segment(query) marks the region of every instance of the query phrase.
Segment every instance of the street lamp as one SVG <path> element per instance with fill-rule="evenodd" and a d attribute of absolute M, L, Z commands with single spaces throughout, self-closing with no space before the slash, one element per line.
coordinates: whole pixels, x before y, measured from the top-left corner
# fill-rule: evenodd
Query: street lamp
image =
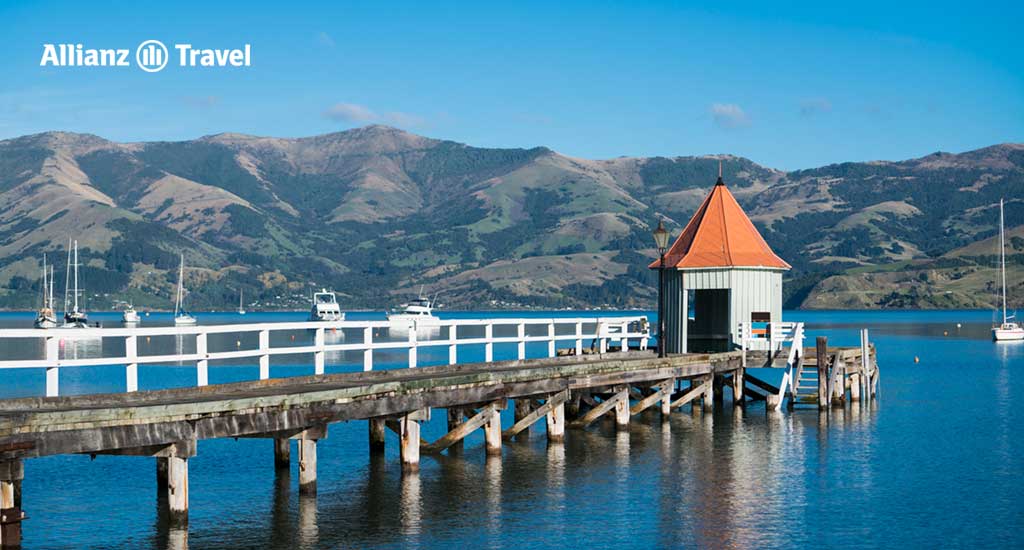
<path fill-rule="evenodd" d="M 662 358 L 666 356 L 665 349 L 665 323 L 663 295 L 664 291 L 664 278 L 665 256 L 668 247 L 669 233 L 663 226 L 663 222 L 659 220 L 658 227 L 654 230 L 653 235 L 660 258 L 659 265 L 658 310 L 658 349 L 659 357 Z"/>

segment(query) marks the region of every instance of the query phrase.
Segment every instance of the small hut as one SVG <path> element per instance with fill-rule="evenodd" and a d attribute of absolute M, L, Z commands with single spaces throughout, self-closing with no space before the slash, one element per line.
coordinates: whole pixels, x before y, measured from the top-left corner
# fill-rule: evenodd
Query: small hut
<path fill-rule="evenodd" d="M 727 351 L 739 345 L 737 334 L 739 322 L 749 322 L 765 325 L 782 320 L 782 274 L 792 267 L 773 252 L 725 185 L 720 173 L 717 182 L 665 256 L 664 308 L 666 319 L 665 347 L 668 353 Z M 652 269 L 659 269 L 659 259 L 648 266 Z M 693 317 L 688 318 L 692 303 Z"/>

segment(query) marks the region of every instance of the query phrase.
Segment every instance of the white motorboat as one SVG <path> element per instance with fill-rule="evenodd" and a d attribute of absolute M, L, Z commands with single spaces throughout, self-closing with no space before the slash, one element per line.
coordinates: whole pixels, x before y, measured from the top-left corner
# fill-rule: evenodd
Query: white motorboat
<path fill-rule="evenodd" d="M 183 284 L 184 274 L 184 260 L 182 253 L 179 271 L 179 277 L 176 297 L 174 319 L 175 326 L 188 326 L 197 324 L 196 318 L 189 313 L 185 308 L 184 303 L 186 292 Z"/>
<path fill-rule="evenodd" d="M 404 305 L 399 313 L 388 313 L 388 319 L 392 329 L 400 331 L 405 330 L 411 330 L 415 327 L 417 330 L 424 329 L 437 329 L 440 325 L 441 321 L 438 317 L 433 315 L 433 310 L 434 304 L 427 298 L 423 296 L 421 291 L 420 296 Z"/>
<path fill-rule="evenodd" d="M 1015 315 L 1007 315 L 1006 283 L 1005 242 L 1004 215 L 1004 202 L 1001 198 L 1000 203 L 1000 252 L 1002 289 L 1001 293 L 1002 303 L 1002 322 L 999 326 L 992 329 L 993 339 L 998 341 L 1024 340 L 1024 328 L 1015 321 Z"/>
<path fill-rule="evenodd" d="M 128 325 L 138 325 L 141 321 L 140 317 L 133 304 L 129 303 L 127 307 L 124 310 L 122 316 L 122 323 Z"/>
<path fill-rule="evenodd" d="M 312 321 L 344 321 L 345 316 L 338 303 L 334 292 L 323 289 L 319 292 L 315 292 L 313 296 L 313 301 L 309 318 Z"/>
<path fill-rule="evenodd" d="M 79 268 L 78 247 L 77 240 L 69 240 L 68 261 L 66 276 L 64 315 L 64 322 L 61 328 L 88 328 L 87 314 L 80 309 L 79 300 L 81 292 L 79 285 Z M 69 290 L 69 288 L 73 283 L 73 288 Z"/>
<path fill-rule="evenodd" d="M 42 273 L 41 294 L 42 298 L 41 305 L 34 323 L 35 328 L 40 328 L 44 329 L 55 328 L 58 326 L 53 299 L 53 268 L 51 265 L 48 273 L 45 253 L 43 257 Z"/>

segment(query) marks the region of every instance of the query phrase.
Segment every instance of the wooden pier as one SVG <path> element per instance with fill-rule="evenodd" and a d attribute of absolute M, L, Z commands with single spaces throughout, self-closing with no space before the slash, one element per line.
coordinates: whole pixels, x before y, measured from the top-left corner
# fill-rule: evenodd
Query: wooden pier
<path fill-rule="evenodd" d="M 800 390 L 812 377 L 804 371 L 814 371 L 822 388 L 814 405 L 825 408 L 877 395 L 878 370 L 873 349 L 864 334 L 860 348 L 831 348 L 820 338 L 816 349 L 793 345 L 711 354 L 679 354 L 660 359 L 650 350 L 576 354 L 578 347 L 570 347 L 572 355 L 560 356 L 552 345 L 552 357 L 283 378 L 165 390 L 95 395 L 42 397 L 0 400 L 0 548 L 18 548 L 23 515 L 20 488 L 28 459 L 57 454 L 127 455 L 153 458 L 166 515 L 172 525 L 187 525 L 190 489 L 188 473 L 189 461 L 197 457 L 197 441 L 216 438 L 264 438 L 273 441 L 266 449 L 277 471 L 289 468 L 293 439 L 296 443 L 300 493 L 313 494 L 317 489 L 317 442 L 327 437 L 331 423 L 367 420 L 370 453 L 382 453 L 391 430 L 396 436 L 403 472 L 414 475 L 423 456 L 453 451 L 469 433 L 482 429 L 486 454 L 500 456 L 504 441 L 521 436 L 542 421 L 550 444 L 560 444 L 572 429 L 582 429 L 605 418 L 624 430 L 638 416 L 658 408 L 662 420 L 686 406 L 696 415 L 724 405 L 727 392 L 734 407 L 753 401 L 767 401 L 766 411 L 777 410 L 783 399 L 796 406 L 806 404 Z M 449 432 L 432 442 L 421 438 L 420 424 L 444 410 Z M 780 367 L 791 380 L 778 387 L 755 376 L 747 369 Z M 501 414 L 510 408 L 513 424 L 502 430 Z"/>

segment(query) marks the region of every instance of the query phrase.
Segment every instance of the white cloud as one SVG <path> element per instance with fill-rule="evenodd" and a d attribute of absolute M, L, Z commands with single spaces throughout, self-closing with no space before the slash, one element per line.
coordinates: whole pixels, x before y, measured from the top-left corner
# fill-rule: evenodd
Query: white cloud
<path fill-rule="evenodd" d="M 397 111 L 378 113 L 368 107 L 358 104 L 341 102 L 330 107 L 322 113 L 324 117 L 335 121 L 352 124 L 363 124 L 380 123 L 403 127 L 413 127 L 422 125 L 424 121 L 421 117 L 414 115 Z"/>
<path fill-rule="evenodd" d="M 800 106 L 800 114 L 804 116 L 809 116 L 831 112 L 832 106 L 828 100 L 823 98 L 811 98 L 801 101 Z"/>
<path fill-rule="evenodd" d="M 317 34 L 316 41 L 321 45 L 330 48 L 335 48 L 335 41 L 327 32 L 322 31 Z"/>
<path fill-rule="evenodd" d="M 193 108 L 204 109 L 213 107 L 219 104 L 220 100 L 219 96 L 210 95 L 206 96 L 185 96 L 181 99 L 185 104 Z"/>
<path fill-rule="evenodd" d="M 733 104 L 715 103 L 711 105 L 710 110 L 715 124 L 724 128 L 736 128 L 746 126 L 750 124 L 750 118 L 739 105 Z"/>
<path fill-rule="evenodd" d="M 350 103 L 337 103 L 326 110 L 323 114 L 327 118 L 341 122 L 354 123 L 369 123 L 379 121 L 378 115 L 366 107 L 361 105 Z"/>

